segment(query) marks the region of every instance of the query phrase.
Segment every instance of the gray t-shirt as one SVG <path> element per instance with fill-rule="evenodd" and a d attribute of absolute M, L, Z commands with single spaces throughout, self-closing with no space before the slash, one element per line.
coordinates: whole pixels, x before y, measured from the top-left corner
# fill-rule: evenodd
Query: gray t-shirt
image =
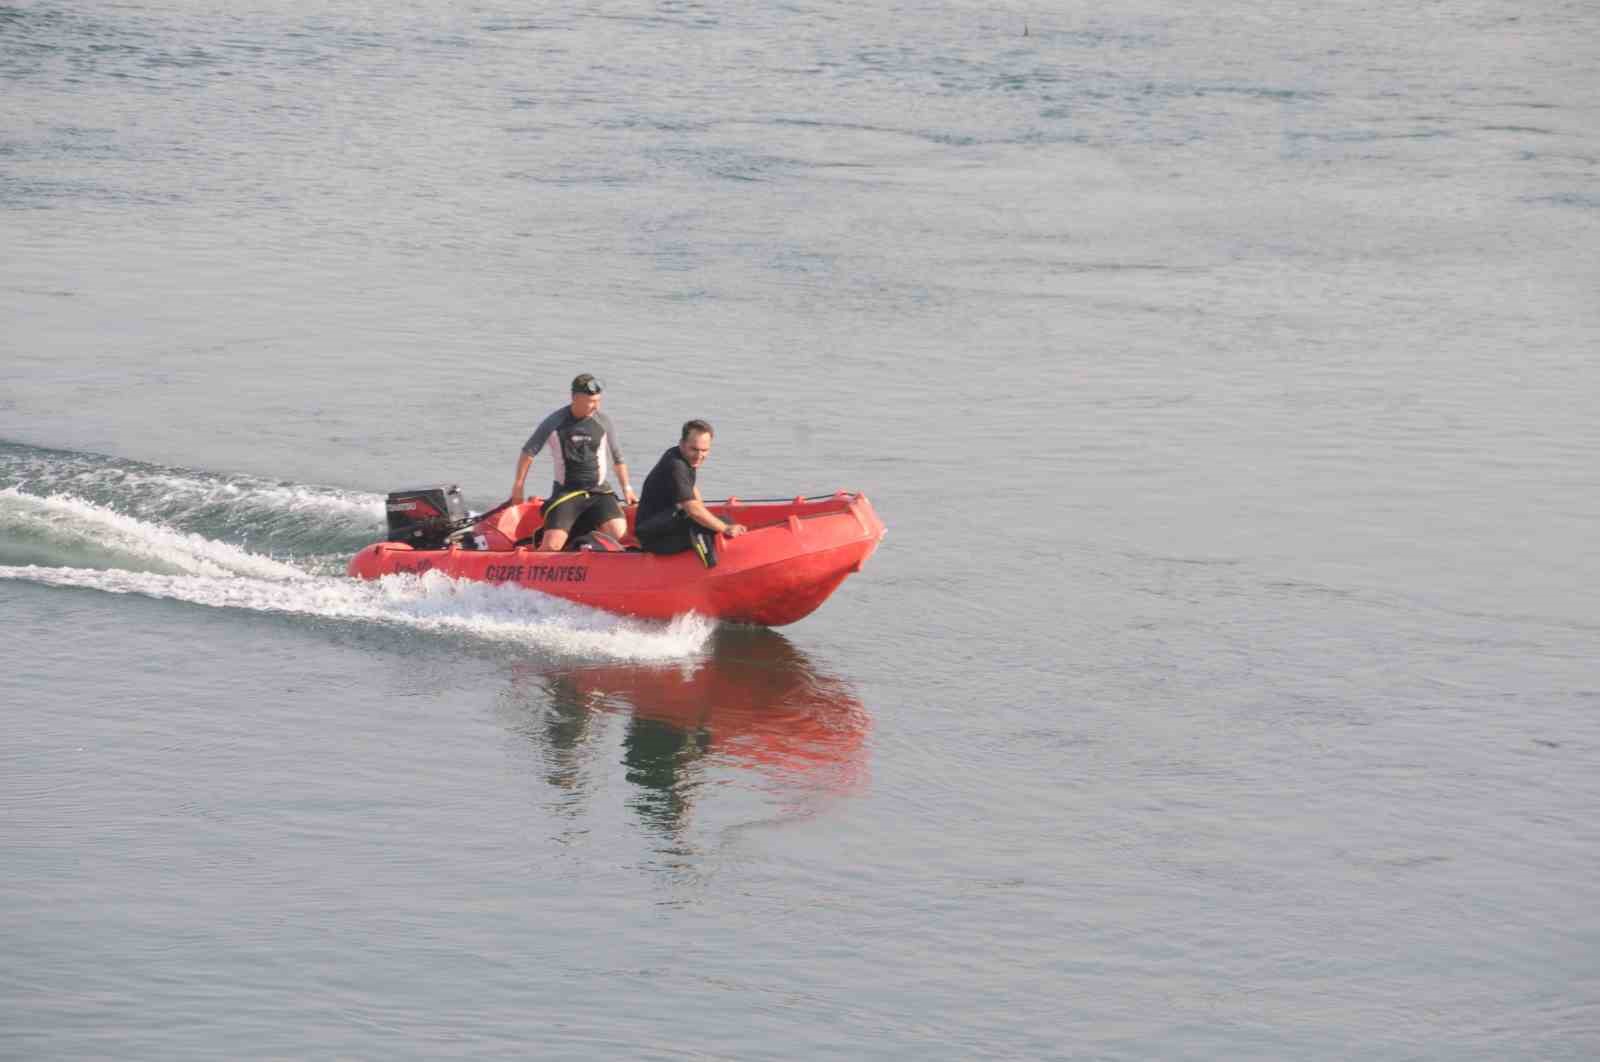
<path fill-rule="evenodd" d="M 547 416 L 537 427 L 524 445 L 522 452 L 533 459 L 548 444 L 554 463 L 554 483 L 557 488 L 568 490 L 611 490 L 611 467 L 625 462 L 609 417 L 598 411 L 585 418 L 576 418 L 569 407 L 564 406 Z"/>

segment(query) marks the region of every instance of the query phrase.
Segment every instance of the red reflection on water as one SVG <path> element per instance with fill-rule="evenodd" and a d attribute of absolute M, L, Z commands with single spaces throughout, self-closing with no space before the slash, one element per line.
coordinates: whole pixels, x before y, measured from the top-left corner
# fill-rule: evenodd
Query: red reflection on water
<path fill-rule="evenodd" d="M 507 723 L 539 747 L 549 785 L 579 797 L 591 790 L 592 769 L 608 750 L 619 753 L 628 781 L 638 788 L 632 803 L 648 821 L 676 830 L 710 763 L 751 769 L 785 787 L 792 785 L 814 794 L 851 792 L 865 781 L 870 717 L 848 682 L 822 671 L 784 636 L 766 628 L 719 627 L 700 656 L 677 665 L 623 664 L 567 668 L 526 664 L 512 668 L 518 679 L 507 693 L 507 705 L 524 705 Z M 604 729 L 595 725 L 607 717 L 626 720 L 620 748 L 595 740 Z"/>
<path fill-rule="evenodd" d="M 864 765 L 870 717 L 846 681 L 819 671 L 785 636 L 767 629 L 719 628 L 704 659 L 680 666 L 616 665 L 577 669 L 562 676 L 582 699 L 602 711 L 628 711 L 635 722 L 648 721 L 695 738 L 703 754 L 733 763 L 754 766 L 785 774 L 829 772 L 832 783 L 845 787 L 859 780 Z"/>

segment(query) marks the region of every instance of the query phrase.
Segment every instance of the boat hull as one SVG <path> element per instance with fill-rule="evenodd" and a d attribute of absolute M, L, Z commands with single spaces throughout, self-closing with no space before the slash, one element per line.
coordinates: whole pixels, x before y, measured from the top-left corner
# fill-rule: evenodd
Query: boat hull
<path fill-rule="evenodd" d="M 452 578 L 516 585 L 622 615 L 663 620 L 690 612 L 729 621 L 776 627 L 795 622 L 817 609 L 873 553 L 886 530 L 864 495 L 841 492 L 827 497 L 746 503 L 735 498 L 707 504 L 721 519 L 745 524 L 751 530 L 737 538 L 720 540 L 716 568 L 706 569 L 693 551 L 667 556 L 633 552 L 582 551 L 553 553 L 512 544 L 529 538 L 539 528 L 539 500 L 506 509 L 473 530 L 489 548 L 416 549 L 403 543 L 383 542 L 367 546 L 350 561 L 349 574 L 362 579 L 437 571 Z"/>

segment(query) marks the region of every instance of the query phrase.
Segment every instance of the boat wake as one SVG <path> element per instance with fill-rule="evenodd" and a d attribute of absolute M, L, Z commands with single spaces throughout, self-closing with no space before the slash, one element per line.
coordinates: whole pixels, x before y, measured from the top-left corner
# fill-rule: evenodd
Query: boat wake
<path fill-rule="evenodd" d="M 692 614 L 663 625 L 620 621 L 612 616 L 515 587 L 449 579 L 437 573 L 389 577 L 371 584 L 340 577 L 306 575 L 288 580 L 232 575 L 182 574 L 90 568 L 0 565 L 0 579 L 178 601 L 203 606 L 376 624 L 518 644 L 560 655 L 599 656 L 624 660 L 676 660 L 699 652 L 715 624 Z"/>
<path fill-rule="evenodd" d="M 343 558 L 352 543 L 369 540 L 383 525 L 383 497 L 331 489 L 216 476 L 0 443 L 0 581 L 176 601 L 199 606 L 357 623 L 515 644 L 553 655 L 622 660 L 683 660 L 701 651 L 716 624 L 692 615 L 666 624 L 630 621 L 514 586 L 452 580 L 436 572 L 364 582 L 343 575 Z"/>
<path fill-rule="evenodd" d="M 292 564 L 251 553 L 244 548 L 141 520 L 71 495 L 55 494 L 39 498 L 12 487 L 0 491 L 0 559 L 8 562 L 35 557 L 41 562 L 81 560 L 86 568 L 137 566 L 156 572 L 217 577 L 247 575 L 270 580 L 303 580 L 311 575 Z"/>

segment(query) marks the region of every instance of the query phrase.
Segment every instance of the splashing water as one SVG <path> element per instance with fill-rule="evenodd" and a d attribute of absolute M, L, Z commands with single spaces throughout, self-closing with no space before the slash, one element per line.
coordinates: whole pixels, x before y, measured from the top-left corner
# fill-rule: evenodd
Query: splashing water
<path fill-rule="evenodd" d="M 0 441 L 0 486 L 38 497 L 65 496 L 168 527 L 226 541 L 236 540 L 305 553 L 349 553 L 379 532 L 384 524 L 383 496 L 372 493 L 175 468 L 75 452 L 46 450 Z"/>
<path fill-rule="evenodd" d="M 153 524 L 69 495 L 54 494 L 43 498 L 22 493 L 15 487 L 0 490 L 0 532 L 7 537 L 28 537 L 69 556 L 78 552 L 119 554 L 129 560 L 171 572 L 217 577 L 238 574 L 269 580 L 310 579 L 310 574 L 287 563 L 251 553 L 241 547 Z"/>
<path fill-rule="evenodd" d="M 21 580 L 54 587 L 87 589 L 185 602 L 196 605 L 378 624 L 521 645 L 561 655 L 600 656 L 621 660 L 666 661 L 688 658 L 701 651 L 716 624 L 692 613 L 662 625 L 626 620 L 518 587 L 454 580 L 433 571 L 422 576 L 390 576 L 375 582 L 308 576 L 292 581 L 236 576 L 192 575 L 29 565 L 0 567 L 0 579 Z"/>
<path fill-rule="evenodd" d="M 381 498 L 289 484 L 228 481 L 198 473 L 131 466 L 108 459 L 6 446 L 0 462 L 13 480 L 19 471 L 30 473 L 26 481 L 0 487 L 0 580 L 179 601 L 201 606 L 366 623 L 522 645 L 561 655 L 649 661 L 684 660 L 701 651 L 716 623 L 689 615 L 665 625 L 624 619 L 522 588 L 451 579 L 440 574 L 390 576 L 371 584 L 346 578 L 342 571 L 349 538 L 360 544 L 374 537 L 372 508 L 381 527 Z M 252 512 L 279 530 L 277 541 L 300 541 L 323 552 L 269 556 L 249 548 Z M 192 529 L 195 525 L 236 528 L 230 541 Z M 92 499 L 74 492 L 75 485 L 89 489 Z"/>

